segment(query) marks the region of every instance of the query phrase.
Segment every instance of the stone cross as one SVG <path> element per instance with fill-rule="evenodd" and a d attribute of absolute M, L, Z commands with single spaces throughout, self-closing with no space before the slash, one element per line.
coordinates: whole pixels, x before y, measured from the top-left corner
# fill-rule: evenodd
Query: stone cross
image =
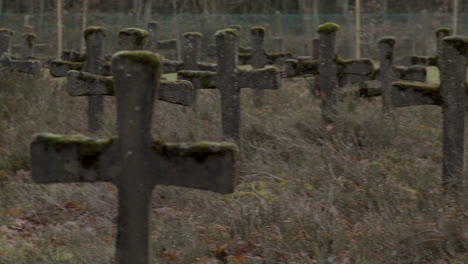
<path fill-rule="evenodd" d="M 459 189 L 463 187 L 464 167 L 465 116 L 465 107 L 468 106 L 468 99 L 466 91 L 466 63 L 468 52 L 468 38 L 463 36 L 453 36 L 443 38 L 439 52 L 439 63 L 441 74 L 441 81 L 440 85 L 420 82 L 403 82 L 405 81 L 394 82 L 392 91 L 394 107 L 405 107 L 419 105 L 437 105 L 442 108 L 443 120 L 443 131 L 442 183 L 446 190 Z"/>
<path fill-rule="evenodd" d="M 43 134 L 36 137 L 31 145 L 32 178 L 36 183 L 43 184 L 95 182 L 110 182 L 116 185 L 118 192 L 118 208 L 116 250 L 116 264 L 150 264 L 153 256 L 151 249 L 151 201 L 152 191 L 155 185 L 170 185 L 201 189 L 222 193 L 233 192 L 235 180 L 235 167 L 236 145 L 229 143 L 167 143 L 151 138 L 151 121 L 153 113 L 154 96 L 157 96 L 160 76 L 161 56 L 148 52 L 122 51 L 112 57 L 112 71 L 115 75 L 115 91 L 117 102 L 118 138 L 98 139 L 81 136 L 64 136 L 49 134 Z"/>
<path fill-rule="evenodd" d="M 216 44 L 210 44 L 208 47 L 208 54 L 206 54 L 210 57 L 217 57 L 217 51 Z M 252 48 L 248 47 L 243 47 L 239 45 L 239 46 L 238 50 L 239 54 L 247 53 L 251 53 L 252 52 Z M 233 29 L 237 31 L 240 37 L 241 32 L 243 28 L 241 25 L 232 25 L 226 28 L 229 29 Z"/>
<path fill-rule="evenodd" d="M 292 57 L 291 53 L 266 53 L 264 45 L 264 41 L 266 29 L 262 27 L 252 27 L 250 33 L 251 31 L 252 43 L 252 49 L 251 53 L 244 53 L 239 55 L 239 63 L 243 65 L 248 64 L 252 66 L 252 68 L 257 69 L 263 68 L 267 65 L 275 65 L 281 68 L 284 63 L 285 59 L 291 59 Z M 255 105 L 259 106 L 263 104 L 264 90 L 256 89 L 254 92 L 254 99 Z"/>
<path fill-rule="evenodd" d="M 163 63 L 163 73 L 173 73 L 178 71 L 187 70 L 194 70 L 209 71 L 216 72 L 216 64 L 204 63 L 200 62 L 201 52 L 201 48 L 202 34 L 197 32 L 188 32 L 183 34 L 182 56 L 183 60 L 181 61 L 173 61 L 165 59 Z"/>
<path fill-rule="evenodd" d="M 411 56 L 410 59 L 411 64 L 413 65 L 434 66 L 438 66 L 438 58 L 433 56 Z M 436 38 L 436 48 L 437 52 L 439 51 L 442 39 L 446 37 L 451 35 L 451 32 L 449 28 L 441 28 L 437 29 L 435 34 Z"/>
<path fill-rule="evenodd" d="M 154 21 L 152 21 L 148 23 L 148 27 L 149 37 L 148 46 L 147 46 L 149 50 L 155 52 L 159 52 L 159 50 L 165 49 L 170 50 L 174 50 L 176 54 L 176 58 L 179 58 L 179 43 L 177 39 L 161 40 L 159 40 L 159 29 L 158 22 Z"/>
<path fill-rule="evenodd" d="M 34 76 L 37 76 L 41 73 L 42 65 L 41 61 L 37 60 L 14 60 L 7 54 L 3 54 L 0 58 L 0 67 L 3 70 L 25 73 L 30 74 Z"/>
<path fill-rule="evenodd" d="M 149 35 L 148 31 L 142 29 L 136 28 L 125 28 L 119 31 L 119 50 L 142 50 L 146 49 L 147 43 L 148 43 Z"/>
<path fill-rule="evenodd" d="M 319 60 L 306 59 L 292 60 L 286 60 L 285 67 L 285 73 L 287 77 L 303 76 L 309 74 L 319 75 L 319 84 L 321 91 L 322 98 L 321 103 L 322 114 L 323 120 L 327 123 L 332 123 L 336 114 L 337 92 L 337 88 L 341 80 L 345 80 L 345 76 L 355 76 L 355 82 L 371 79 L 374 74 L 373 62 L 367 59 L 363 60 L 343 60 L 336 55 L 336 33 L 339 29 L 339 26 L 333 23 L 327 23 L 319 26 L 317 30 L 319 34 Z"/>
<path fill-rule="evenodd" d="M 238 31 L 231 29 L 219 30 L 215 35 L 218 58 L 218 67 L 216 73 L 203 71 L 182 71 L 178 72 L 179 78 L 191 81 L 196 89 L 219 89 L 221 96 L 222 124 L 224 138 L 231 140 L 239 141 L 240 137 L 240 91 L 242 88 L 265 89 L 280 89 L 281 83 L 279 72 L 275 68 L 251 70 L 242 70 L 238 69 Z"/>
<path fill-rule="evenodd" d="M 426 80 L 427 72 L 425 67 L 420 65 L 416 65 L 408 67 L 400 66 L 394 66 L 395 52 L 395 46 L 396 40 L 392 37 L 383 37 L 378 41 L 380 57 L 380 68 L 376 72 L 374 79 L 380 82 L 380 86 L 373 86 L 370 84 L 361 85 L 359 93 L 360 97 L 367 97 L 382 96 L 383 106 L 384 111 L 387 112 L 391 110 L 392 106 L 392 88 L 391 83 L 398 80 L 415 81 L 423 82 Z"/>
<path fill-rule="evenodd" d="M 23 42 L 22 49 L 22 56 L 20 56 L 24 59 L 34 59 L 35 57 L 35 52 L 39 49 L 43 49 L 48 47 L 48 45 L 46 44 L 35 44 L 37 36 L 33 33 L 26 33 L 22 35 Z"/>

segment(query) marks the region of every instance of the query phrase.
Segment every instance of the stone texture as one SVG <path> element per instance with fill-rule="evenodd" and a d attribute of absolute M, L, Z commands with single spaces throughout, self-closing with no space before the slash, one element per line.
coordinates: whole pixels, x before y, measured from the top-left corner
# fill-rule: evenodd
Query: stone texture
<path fill-rule="evenodd" d="M 154 100 L 159 88 L 161 57 L 148 52 L 126 52 L 117 53 L 112 60 L 112 71 L 115 75 L 115 93 L 117 101 L 118 137 L 102 140 L 80 136 L 62 136 L 47 134 L 37 136 L 31 144 L 32 179 L 37 183 L 63 183 L 104 181 L 114 183 L 118 190 L 118 210 L 116 252 L 116 264 L 151 264 L 152 255 L 150 243 L 150 234 L 151 192 L 156 184 L 181 186 L 208 190 L 221 193 L 233 192 L 235 181 L 235 166 L 236 146 L 229 143 L 172 144 L 153 140 L 151 134 L 151 122 Z"/>

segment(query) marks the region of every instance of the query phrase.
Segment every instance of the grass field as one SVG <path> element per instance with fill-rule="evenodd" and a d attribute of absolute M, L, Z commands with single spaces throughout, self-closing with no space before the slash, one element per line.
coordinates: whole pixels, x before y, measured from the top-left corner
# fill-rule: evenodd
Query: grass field
<path fill-rule="evenodd" d="M 351 98 L 340 103 L 337 126 L 322 126 L 318 100 L 310 96 L 306 83 L 298 80 L 285 82 L 283 90 L 266 92 L 264 108 L 253 108 L 251 91 L 245 90 L 242 95 L 242 139 L 238 168 L 238 185 L 234 194 L 224 196 L 208 192 L 172 187 L 158 186 L 153 193 L 152 238 L 155 263 L 341 263 L 409 263 L 466 264 L 468 257 L 468 203 L 466 197 L 457 200 L 444 194 L 440 186 L 441 136 L 441 113 L 438 107 L 416 107 L 396 110 L 393 116 L 382 115 L 380 98 L 355 100 Z M 86 134 L 85 99 L 68 97 L 59 81 L 44 77 L 36 81 L 19 74 L 0 78 L 0 263 L 71 264 L 111 263 L 114 249 L 117 190 L 109 184 L 34 185 L 29 175 L 28 146 L 34 133 L 47 132 L 67 134 Z M 154 136 L 173 142 L 201 141 L 221 141 L 221 133 L 218 91 L 203 91 L 196 111 L 158 101 L 153 124 Z M 105 130 L 93 136 L 108 137 L 115 133 L 114 98 L 106 100 Z"/>

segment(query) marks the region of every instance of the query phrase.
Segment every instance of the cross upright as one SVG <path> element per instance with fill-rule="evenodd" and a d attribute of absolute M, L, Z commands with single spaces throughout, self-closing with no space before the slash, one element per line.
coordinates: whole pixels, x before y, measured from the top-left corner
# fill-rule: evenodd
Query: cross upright
<path fill-rule="evenodd" d="M 148 27 L 149 37 L 148 46 L 147 46 L 150 51 L 157 52 L 164 49 L 169 50 L 174 50 L 176 54 L 176 59 L 179 58 L 179 43 L 177 39 L 160 40 L 159 37 L 159 26 L 158 22 L 154 21 L 152 21 L 148 23 Z"/>
<path fill-rule="evenodd" d="M 373 62 L 367 59 L 361 60 L 344 60 L 338 57 L 336 53 L 336 33 L 339 29 L 339 25 L 332 23 L 325 23 L 318 27 L 317 31 L 319 34 L 319 60 L 310 59 L 300 60 L 286 60 L 285 65 L 285 71 L 286 77 L 290 77 L 303 76 L 309 74 L 319 75 L 319 84 L 322 96 L 321 103 L 322 114 L 323 120 L 327 123 L 332 123 L 336 114 L 337 94 L 337 88 L 339 84 L 339 80 L 343 80 L 347 76 L 361 77 L 354 80 L 360 81 L 372 78 L 374 71 Z"/>
<path fill-rule="evenodd" d="M 442 142 L 443 146 L 442 169 L 442 184 L 446 190 L 454 190 L 462 188 L 463 184 L 465 128 L 465 107 L 468 106 L 468 99 L 466 91 L 466 62 L 468 54 L 468 38 L 463 36 L 451 36 L 443 39 L 439 51 L 439 62 L 441 74 L 441 81 L 440 85 L 421 82 L 408 82 L 402 81 L 394 82 L 392 93 L 393 98 L 392 103 L 394 107 L 404 107 L 420 105 L 436 105 L 442 107 L 443 121 L 443 133 Z"/>
<path fill-rule="evenodd" d="M 265 89 L 280 89 L 281 83 L 279 72 L 274 68 L 250 70 L 240 70 L 238 67 L 238 31 L 231 29 L 219 30 L 215 35 L 218 61 L 217 73 L 202 71 L 178 71 L 179 78 L 192 82 L 195 89 L 219 89 L 221 96 L 221 103 L 222 119 L 223 135 L 225 139 L 240 141 L 240 92 L 242 88 Z"/>
<path fill-rule="evenodd" d="M 9 29 L 5 28 L 1 28 L 0 31 L 0 56 L 2 56 L 4 54 L 11 55 L 11 46 L 12 38 L 15 33 L 15 32 Z"/>
<path fill-rule="evenodd" d="M 118 137 L 104 140 L 79 136 L 64 136 L 49 134 L 38 135 L 31 144 L 32 179 L 38 184 L 94 182 L 110 182 L 116 185 L 118 192 L 118 212 L 116 250 L 116 264 L 150 264 L 152 257 L 150 239 L 151 194 L 155 185 L 170 185 L 201 189 L 222 193 L 233 192 L 235 180 L 235 167 L 236 145 L 229 143 L 167 143 L 151 138 L 151 120 L 153 112 L 154 97 L 157 96 L 160 77 L 161 57 L 147 51 L 142 52 L 122 51 L 112 57 L 112 71 L 115 76 L 115 90 L 117 102 Z"/>

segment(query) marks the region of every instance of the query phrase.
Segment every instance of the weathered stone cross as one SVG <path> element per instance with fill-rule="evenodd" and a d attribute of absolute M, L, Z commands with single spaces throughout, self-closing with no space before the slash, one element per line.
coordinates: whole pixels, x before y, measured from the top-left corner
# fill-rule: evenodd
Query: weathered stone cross
<path fill-rule="evenodd" d="M 344 80 L 346 76 L 351 76 L 360 77 L 359 79 L 355 78 L 355 81 L 360 81 L 372 78 L 374 71 L 374 67 L 371 61 L 367 59 L 361 60 L 344 60 L 338 57 L 336 53 L 336 33 L 339 29 L 339 26 L 333 23 L 326 23 L 318 27 L 317 31 L 319 35 L 320 46 L 319 51 L 319 60 L 308 59 L 304 60 L 286 60 L 285 65 L 285 71 L 286 77 L 290 77 L 303 76 L 309 74 L 319 75 L 319 84 L 322 96 L 321 105 L 323 120 L 327 123 L 333 122 L 336 113 L 337 95 L 337 88 L 339 84 L 339 80 Z"/>
<path fill-rule="evenodd" d="M 148 27 L 149 37 L 148 46 L 147 46 L 149 50 L 155 52 L 159 52 L 159 50 L 165 49 L 170 50 L 174 50 L 176 54 L 176 58 L 179 58 L 179 43 L 177 39 L 161 40 L 159 40 L 159 27 L 157 22 L 156 21 L 152 21 L 148 23 Z"/>
<path fill-rule="evenodd" d="M 411 56 L 410 59 L 410 64 L 413 65 L 434 66 L 438 66 L 438 57 L 430 56 Z M 440 28 L 435 31 L 436 41 L 436 48 L 438 54 L 440 48 L 442 39 L 446 37 L 451 35 L 451 30 L 448 28 L 443 27 L 441 28 Z"/>
<path fill-rule="evenodd" d="M 280 89 L 281 83 L 279 72 L 274 68 L 250 70 L 240 70 L 238 67 L 238 31 L 231 29 L 219 30 L 215 35 L 218 58 L 218 67 L 216 73 L 203 71 L 178 71 L 179 78 L 192 82 L 195 89 L 219 89 L 221 96 L 222 124 L 224 138 L 231 140 L 239 141 L 240 137 L 240 92 L 242 88 L 265 89 Z"/>
<path fill-rule="evenodd" d="M 7 70 L 20 72 L 34 75 L 38 75 L 41 71 L 42 67 L 42 63 L 38 60 L 15 60 L 11 58 L 11 38 L 14 34 L 14 32 L 8 29 L 0 29 L 0 66 L 3 70 Z"/>
<path fill-rule="evenodd" d="M 380 68 L 376 70 L 376 73 L 374 77 L 375 80 L 380 81 L 380 86 L 374 86 L 370 83 L 366 83 L 360 88 L 359 95 L 363 97 L 367 97 L 382 96 L 383 102 L 383 108 L 387 113 L 392 107 L 391 83 L 398 80 L 416 81 L 423 82 L 426 80 L 427 71 L 424 66 L 417 65 L 408 67 L 400 66 L 394 66 L 395 50 L 395 39 L 391 37 L 385 37 L 380 39 L 378 43 L 380 56 Z"/>
<path fill-rule="evenodd" d="M 466 90 L 466 62 L 468 54 L 468 37 L 460 36 L 447 37 L 442 40 L 438 58 L 441 75 L 441 81 L 440 85 L 420 82 L 403 82 L 405 81 L 394 82 L 392 91 L 393 101 L 392 103 L 394 107 L 405 107 L 419 105 L 437 105 L 442 108 L 443 120 L 443 132 L 442 183 L 446 190 L 459 189 L 463 187 L 464 153 L 465 131 L 465 109 L 468 104 L 468 98 Z"/>
<path fill-rule="evenodd" d="M 35 59 L 35 52 L 37 48 L 41 48 L 43 49 L 49 46 L 46 44 L 37 44 L 35 43 L 37 36 L 33 33 L 26 33 L 22 35 L 23 42 L 24 40 L 22 47 L 22 58 L 25 59 Z"/>
<path fill-rule="evenodd" d="M 160 56 L 149 52 L 141 52 L 122 51 L 112 57 L 112 71 L 115 76 L 114 83 L 117 102 L 117 114 L 119 127 L 118 137 L 104 140 L 79 136 L 63 136 L 48 134 L 43 134 L 36 137 L 31 145 L 32 178 L 37 183 L 42 184 L 88 182 L 110 182 L 116 185 L 118 190 L 118 213 L 116 251 L 116 264 L 150 264 L 152 256 L 150 244 L 151 233 L 150 222 L 152 188 L 156 185 L 173 185 L 208 190 L 221 193 L 229 193 L 233 191 L 235 180 L 235 167 L 236 145 L 229 143 L 187 143 L 179 144 L 154 141 L 151 135 L 151 120 L 153 112 L 154 97 L 158 94 L 160 71 L 162 60 Z"/>
<path fill-rule="evenodd" d="M 165 73 L 172 73 L 183 70 L 192 70 L 209 71 L 216 72 L 217 64 L 205 63 L 199 62 L 201 55 L 201 48 L 202 34 L 197 32 L 188 32 L 183 34 L 182 57 L 183 61 L 173 61 L 165 59 L 162 71 Z"/>

